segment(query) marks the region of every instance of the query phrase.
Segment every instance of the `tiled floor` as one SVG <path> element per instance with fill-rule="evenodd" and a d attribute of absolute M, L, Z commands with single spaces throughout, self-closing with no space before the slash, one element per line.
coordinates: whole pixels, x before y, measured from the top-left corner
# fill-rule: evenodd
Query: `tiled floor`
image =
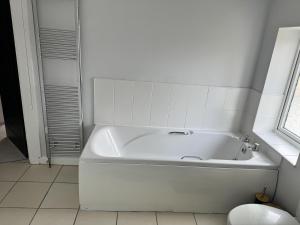
<path fill-rule="evenodd" d="M 226 216 L 219 214 L 208 214 L 149 212 L 119 212 L 83 211 L 79 210 L 78 185 L 78 167 L 74 166 L 53 166 L 50 170 L 47 166 L 41 165 L 30 165 L 26 162 L 20 163 L 0 163 L 0 225 L 226 225 Z"/>

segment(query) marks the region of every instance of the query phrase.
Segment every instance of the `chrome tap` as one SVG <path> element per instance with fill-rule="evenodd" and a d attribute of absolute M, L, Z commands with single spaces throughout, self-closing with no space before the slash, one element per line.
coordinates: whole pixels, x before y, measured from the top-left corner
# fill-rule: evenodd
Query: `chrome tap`
<path fill-rule="evenodd" d="M 242 152 L 245 153 L 246 153 L 248 149 L 252 151 L 253 152 L 259 152 L 259 148 L 260 144 L 258 143 L 252 143 L 245 141 L 247 142 L 243 142 Z"/>
<path fill-rule="evenodd" d="M 247 136 L 241 137 L 241 141 L 245 143 L 249 143 L 250 142 L 249 135 L 245 135 Z"/>
<path fill-rule="evenodd" d="M 254 143 L 252 147 L 252 151 L 259 152 L 259 150 L 260 144 L 258 143 Z"/>

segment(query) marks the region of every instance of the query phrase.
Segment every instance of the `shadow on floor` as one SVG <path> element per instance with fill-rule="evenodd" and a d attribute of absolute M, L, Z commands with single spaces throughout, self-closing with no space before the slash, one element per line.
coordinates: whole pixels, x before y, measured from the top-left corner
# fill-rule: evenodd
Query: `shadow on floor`
<path fill-rule="evenodd" d="M 5 138 L 0 141 L 0 163 L 7 162 L 11 162 L 16 161 L 23 160 L 27 159 L 25 157 L 19 150 L 8 138 Z"/>

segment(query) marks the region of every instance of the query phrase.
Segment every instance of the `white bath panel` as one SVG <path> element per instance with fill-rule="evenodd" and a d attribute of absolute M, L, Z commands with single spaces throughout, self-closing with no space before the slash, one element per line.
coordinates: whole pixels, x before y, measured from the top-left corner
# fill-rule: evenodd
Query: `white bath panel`
<path fill-rule="evenodd" d="M 274 194 L 277 170 L 230 168 L 215 168 L 187 167 L 167 165 L 163 166 L 145 165 L 102 163 L 89 163 L 81 162 L 79 171 L 80 199 L 81 209 L 88 210 L 123 211 L 164 211 L 187 212 L 212 213 L 227 213 L 236 206 L 247 203 L 252 203 L 256 192 L 262 191 L 267 186 L 268 194 Z"/>

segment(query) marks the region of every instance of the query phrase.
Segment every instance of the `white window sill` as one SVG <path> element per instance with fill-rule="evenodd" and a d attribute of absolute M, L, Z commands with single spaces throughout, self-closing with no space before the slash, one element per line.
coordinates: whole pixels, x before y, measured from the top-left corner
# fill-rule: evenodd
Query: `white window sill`
<path fill-rule="evenodd" d="M 271 131 L 267 131 L 265 132 L 254 132 L 254 133 L 275 151 L 290 163 L 294 166 L 297 164 L 300 152 L 300 149 L 293 145 L 277 134 L 275 132 Z"/>

